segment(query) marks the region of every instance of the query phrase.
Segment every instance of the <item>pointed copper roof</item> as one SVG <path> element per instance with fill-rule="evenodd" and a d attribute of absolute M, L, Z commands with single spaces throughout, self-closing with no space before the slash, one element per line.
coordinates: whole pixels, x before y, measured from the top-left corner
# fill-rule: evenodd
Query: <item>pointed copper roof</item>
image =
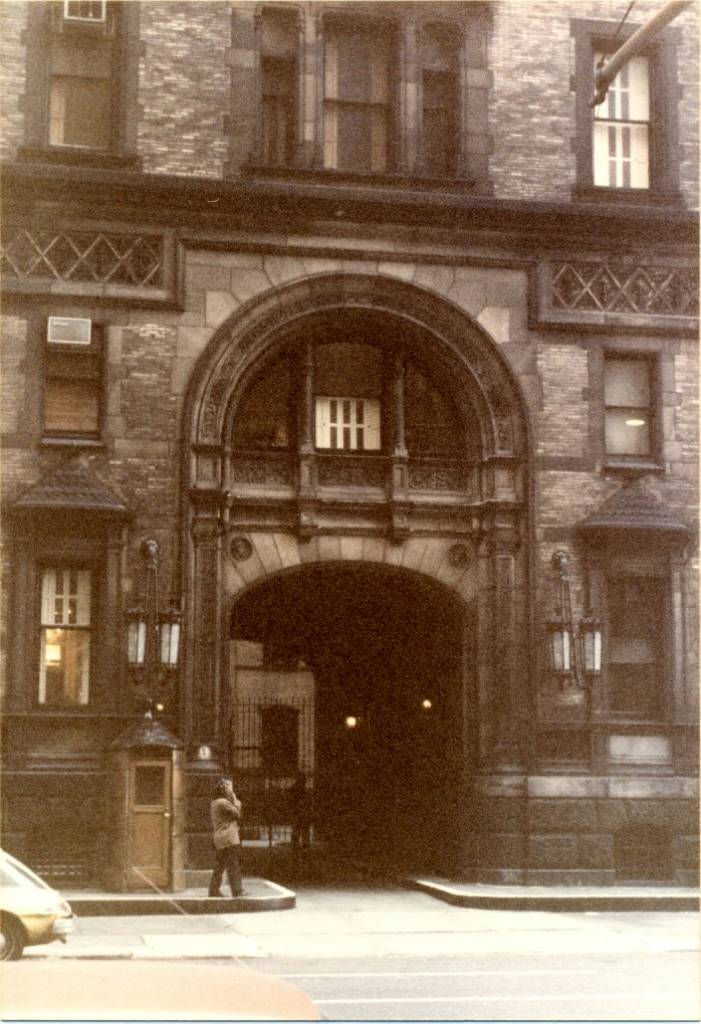
<path fill-rule="evenodd" d="M 644 486 L 642 480 L 638 479 L 631 483 L 623 486 L 606 500 L 599 508 L 578 524 L 578 530 L 588 533 L 617 530 L 636 531 L 647 531 L 652 533 L 685 536 L 691 533 L 690 528 L 662 501 Z"/>
<path fill-rule="evenodd" d="M 75 459 L 62 462 L 44 475 L 40 480 L 22 493 L 12 504 L 12 508 L 19 511 L 76 510 L 94 511 L 124 516 L 129 512 L 124 502 L 96 478 L 86 467 Z"/>

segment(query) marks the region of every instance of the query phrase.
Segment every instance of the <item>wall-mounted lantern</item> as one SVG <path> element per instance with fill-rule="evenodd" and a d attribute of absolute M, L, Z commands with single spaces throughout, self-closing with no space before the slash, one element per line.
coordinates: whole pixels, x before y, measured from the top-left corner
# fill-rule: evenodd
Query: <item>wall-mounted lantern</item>
<path fill-rule="evenodd" d="M 602 654 L 602 632 L 600 620 L 589 609 L 581 620 L 577 630 L 574 624 L 571 601 L 569 570 L 569 557 L 566 551 L 559 550 L 553 554 L 552 565 L 558 575 L 555 613 L 547 624 L 549 643 L 550 665 L 552 672 L 559 677 L 563 690 L 569 683 L 581 689 L 588 685 L 591 677 L 601 672 Z"/>
<path fill-rule="evenodd" d="M 141 545 L 140 551 L 143 562 L 143 574 L 140 604 L 128 610 L 126 614 L 126 630 L 127 662 L 137 681 L 142 687 L 149 706 L 162 710 L 163 705 L 156 697 L 167 682 L 168 673 L 177 667 L 179 651 L 181 612 L 172 604 L 162 611 L 158 573 L 159 561 L 159 549 L 156 540 L 145 540 Z"/>

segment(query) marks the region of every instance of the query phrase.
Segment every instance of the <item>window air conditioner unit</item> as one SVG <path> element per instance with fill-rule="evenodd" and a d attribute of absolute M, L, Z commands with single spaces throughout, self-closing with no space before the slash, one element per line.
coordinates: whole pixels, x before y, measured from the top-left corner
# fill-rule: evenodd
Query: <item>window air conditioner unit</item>
<path fill-rule="evenodd" d="M 84 318 L 62 317 L 48 317 L 47 340 L 49 344 L 64 344 L 90 346 L 91 342 L 91 336 L 92 320 Z"/>
<path fill-rule="evenodd" d="M 106 0 L 64 0 L 63 16 L 65 21 L 73 22 L 92 23 L 104 23 L 106 19 Z"/>

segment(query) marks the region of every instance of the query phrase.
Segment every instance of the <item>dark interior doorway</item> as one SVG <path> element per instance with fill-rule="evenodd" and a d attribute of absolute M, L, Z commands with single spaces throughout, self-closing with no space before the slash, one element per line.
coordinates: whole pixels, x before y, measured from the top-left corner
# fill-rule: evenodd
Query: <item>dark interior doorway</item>
<path fill-rule="evenodd" d="M 315 846 L 353 868 L 366 863 L 397 870 L 449 870 L 458 844 L 458 806 L 465 746 L 461 642 L 464 611 L 445 589 L 415 573 L 378 566 L 335 564 L 310 567 L 277 577 L 249 592 L 234 608 L 231 638 L 260 644 L 269 652 L 270 664 L 307 664 L 314 674 L 314 742 L 313 806 Z"/>

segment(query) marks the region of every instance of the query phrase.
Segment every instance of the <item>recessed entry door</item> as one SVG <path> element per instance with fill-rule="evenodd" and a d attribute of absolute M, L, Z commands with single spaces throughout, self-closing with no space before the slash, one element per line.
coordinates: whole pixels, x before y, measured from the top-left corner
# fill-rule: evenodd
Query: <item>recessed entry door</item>
<path fill-rule="evenodd" d="M 136 888 L 149 888 L 149 883 L 159 886 L 168 886 L 170 879 L 170 851 L 172 815 L 171 782 L 171 761 L 139 761 L 131 762 L 130 770 L 129 885 Z"/>

